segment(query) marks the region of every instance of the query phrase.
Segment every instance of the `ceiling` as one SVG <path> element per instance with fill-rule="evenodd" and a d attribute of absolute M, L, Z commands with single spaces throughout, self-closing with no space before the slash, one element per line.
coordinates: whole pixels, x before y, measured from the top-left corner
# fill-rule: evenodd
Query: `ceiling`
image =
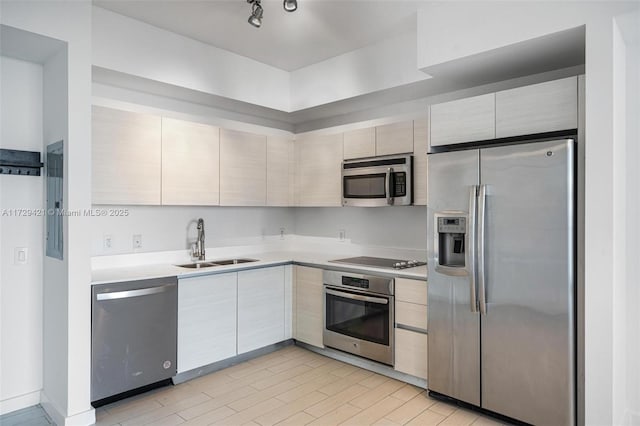
<path fill-rule="evenodd" d="M 298 10 L 292 13 L 284 11 L 281 0 L 262 0 L 264 12 L 262 27 L 257 29 L 246 23 L 252 7 L 244 0 L 93 0 L 94 5 L 253 59 L 286 71 L 292 71 L 362 47 L 409 30 L 415 30 L 416 14 L 420 1 L 391 0 L 298 0 Z"/>

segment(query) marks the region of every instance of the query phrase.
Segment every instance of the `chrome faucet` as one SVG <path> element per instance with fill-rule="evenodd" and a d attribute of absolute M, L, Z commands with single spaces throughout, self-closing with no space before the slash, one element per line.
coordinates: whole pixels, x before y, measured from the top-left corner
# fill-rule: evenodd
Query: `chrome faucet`
<path fill-rule="evenodd" d="M 204 220 L 201 218 L 199 218 L 197 224 L 198 235 L 196 243 L 193 244 L 192 249 L 192 258 L 200 260 L 205 260 L 205 237 Z"/>

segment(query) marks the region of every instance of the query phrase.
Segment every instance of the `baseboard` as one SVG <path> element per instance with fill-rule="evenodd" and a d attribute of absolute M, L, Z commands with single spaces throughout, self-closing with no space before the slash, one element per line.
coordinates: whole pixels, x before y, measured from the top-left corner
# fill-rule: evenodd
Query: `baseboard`
<path fill-rule="evenodd" d="M 294 344 L 293 338 L 261 348 L 223 360 L 198 368 L 180 373 L 172 378 L 174 384 L 180 384 L 185 382 L 214 372 L 223 369 L 227 368 L 232 366 L 270 353 Z"/>
<path fill-rule="evenodd" d="M 373 361 L 337 350 L 332 349 L 327 347 L 321 348 L 298 341 L 294 341 L 296 345 L 325 356 L 386 376 L 421 388 L 427 388 L 427 380 L 394 370 L 392 367 Z"/>
<path fill-rule="evenodd" d="M 0 415 L 11 413 L 11 412 L 30 407 L 36 405 L 40 403 L 40 390 L 1 401 L 0 402 Z"/>
<path fill-rule="evenodd" d="M 88 426 L 96 423 L 95 411 L 92 407 L 88 410 L 68 417 L 64 415 L 62 410 L 57 407 L 54 403 L 49 400 L 44 392 L 42 392 L 40 397 L 41 401 L 40 403 L 45 411 L 57 426 Z"/>

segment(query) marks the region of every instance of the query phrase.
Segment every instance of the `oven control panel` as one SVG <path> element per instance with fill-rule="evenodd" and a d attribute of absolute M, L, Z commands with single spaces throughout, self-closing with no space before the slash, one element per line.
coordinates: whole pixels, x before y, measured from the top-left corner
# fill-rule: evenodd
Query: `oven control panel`
<path fill-rule="evenodd" d="M 369 287 L 369 280 L 364 278 L 360 278 L 348 276 L 342 276 L 342 285 L 346 286 L 353 287 L 368 289 Z"/>

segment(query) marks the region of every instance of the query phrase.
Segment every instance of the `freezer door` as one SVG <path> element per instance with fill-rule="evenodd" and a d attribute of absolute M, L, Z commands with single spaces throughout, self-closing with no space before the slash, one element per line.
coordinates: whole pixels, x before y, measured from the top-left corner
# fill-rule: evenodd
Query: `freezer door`
<path fill-rule="evenodd" d="M 428 389 L 476 405 L 480 405 L 480 333 L 479 314 L 471 311 L 476 302 L 471 300 L 471 278 L 468 273 L 468 268 L 461 270 L 437 268 L 438 256 L 438 244 L 437 219 L 440 214 L 450 212 L 452 217 L 467 215 L 467 228 L 472 225 L 469 214 L 470 190 L 479 184 L 479 150 L 432 154 L 428 156 L 428 281 Z"/>
<path fill-rule="evenodd" d="M 484 243 L 485 256 L 486 314 L 481 315 L 482 327 L 482 407 L 531 424 L 548 425 L 567 425 L 575 423 L 574 270 L 574 143 L 571 139 L 522 145 L 484 149 L 480 151 L 481 183 L 486 191 L 485 207 L 486 221 L 478 224 L 480 235 L 483 224 L 486 237 Z M 484 206 L 479 199 L 479 211 Z"/>

